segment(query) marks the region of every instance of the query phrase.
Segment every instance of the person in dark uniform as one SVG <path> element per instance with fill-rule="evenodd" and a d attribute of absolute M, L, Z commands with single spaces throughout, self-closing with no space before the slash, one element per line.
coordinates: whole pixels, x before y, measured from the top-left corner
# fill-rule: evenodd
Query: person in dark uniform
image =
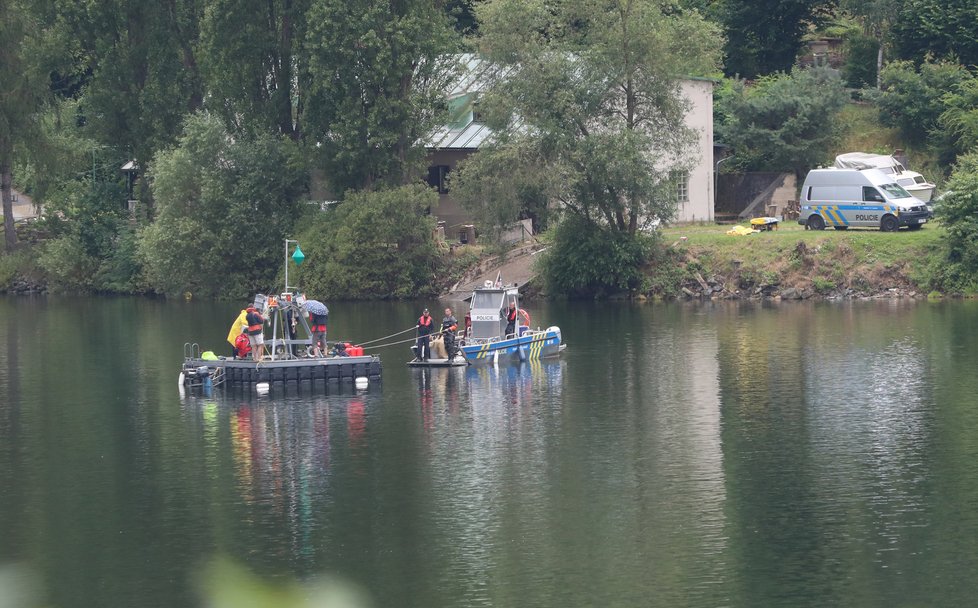
<path fill-rule="evenodd" d="M 417 330 L 418 334 L 417 343 L 417 358 L 422 361 L 426 361 L 430 356 L 430 335 L 433 329 L 433 319 L 430 315 L 428 309 L 424 309 L 422 316 L 418 319 Z"/>
<path fill-rule="evenodd" d="M 450 308 L 446 308 L 444 317 L 442 323 L 441 330 L 444 338 L 444 342 L 447 354 L 448 361 L 454 358 L 456 346 L 456 332 L 459 321 L 454 317 Z"/>

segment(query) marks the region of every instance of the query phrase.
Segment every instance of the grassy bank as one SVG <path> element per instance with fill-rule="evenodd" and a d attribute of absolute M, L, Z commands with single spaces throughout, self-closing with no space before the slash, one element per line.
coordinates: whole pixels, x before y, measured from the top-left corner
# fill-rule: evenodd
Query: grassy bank
<path fill-rule="evenodd" d="M 706 225 L 671 227 L 663 231 L 666 254 L 650 269 L 653 295 L 680 297 L 736 297 L 779 296 L 791 298 L 826 297 L 869 297 L 886 294 L 898 296 L 925 296 L 932 288 L 930 273 L 940 255 L 940 241 L 943 231 L 938 223 L 930 223 L 921 230 L 886 233 L 870 229 L 808 231 L 795 223 L 785 222 L 775 230 L 743 236 L 726 235 L 731 226 Z"/>

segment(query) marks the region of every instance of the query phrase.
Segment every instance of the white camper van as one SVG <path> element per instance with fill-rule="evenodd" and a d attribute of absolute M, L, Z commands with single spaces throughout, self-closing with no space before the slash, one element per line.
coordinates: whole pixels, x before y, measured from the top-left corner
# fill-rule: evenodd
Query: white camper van
<path fill-rule="evenodd" d="M 799 223 L 812 230 L 823 230 L 827 225 L 842 231 L 852 226 L 877 227 L 884 231 L 897 231 L 902 225 L 914 230 L 926 223 L 930 215 L 925 204 L 912 196 L 889 176 L 876 169 L 863 170 L 830 168 L 811 170 L 805 180 L 801 194 Z"/>

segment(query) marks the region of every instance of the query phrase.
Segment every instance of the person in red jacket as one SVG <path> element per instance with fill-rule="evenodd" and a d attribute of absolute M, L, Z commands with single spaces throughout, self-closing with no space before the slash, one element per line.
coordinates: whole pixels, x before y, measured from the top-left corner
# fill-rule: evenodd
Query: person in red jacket
<path fill-rule="evenodd" d="M 422 316 L 418 319 L 417 330 L 418 334 L 417 343 L 417 358 L 421 361 L 426 361 L 430 356 L 430 335 L 433 329 L 433 319 L 430 315 L 428 309 L 424 309 Z"/>

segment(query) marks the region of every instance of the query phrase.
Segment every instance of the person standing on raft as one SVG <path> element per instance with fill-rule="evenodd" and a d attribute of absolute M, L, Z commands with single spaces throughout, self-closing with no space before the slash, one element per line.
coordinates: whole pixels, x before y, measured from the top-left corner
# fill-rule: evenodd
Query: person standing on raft
<path fill-rule="evenodd" d="M 418 335 L 417 342 L 417 358 L 421 361 L 426 361 L 430 356 L 430 335 L 433 329 L 433 319 L 430 315 L 426 307 L 418 321 L 417 328 Z"/>
<path fill-rule="evenodd" d="M 263 358 L 264 354 L 264 346 L 263 331 L 264 319 L 254 306 L 249 306 L 247 310 L 247 331 L 251 341 L 253 359 L 259 363 Z"/>

